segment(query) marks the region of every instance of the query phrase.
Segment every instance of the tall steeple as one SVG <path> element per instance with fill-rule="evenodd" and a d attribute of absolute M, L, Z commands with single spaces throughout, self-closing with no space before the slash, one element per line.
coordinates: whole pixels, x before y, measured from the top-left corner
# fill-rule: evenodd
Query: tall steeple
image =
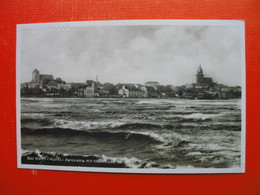
<path fill-rule="evenodd" d="M 200 65 L 197 71 L 197 76 L 196 74 L 197 79 L 197 83 L 203 83 L 204 77 L 203 73 L 203 69 L 202 69 L 201 65 Z"/>
<path fill-rule="evenodd" d="M 203 75 L 203 71 L 201 65 L 200 65 L 198 69 L 198 74 L 199 74 Z"/>
<path fill-rule="evenodd" d="M 40 74 L 38 70 L 37 69 L 34 69 L 33 73 L 32 71 L 32 82 L 39 83 L 40 81 Z"/>

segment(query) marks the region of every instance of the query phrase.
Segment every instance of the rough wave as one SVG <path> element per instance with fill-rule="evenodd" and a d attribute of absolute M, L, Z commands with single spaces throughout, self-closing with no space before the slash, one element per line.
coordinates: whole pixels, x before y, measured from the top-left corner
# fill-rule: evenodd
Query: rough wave
<path fill-rule="evenodd" d="M 35 123 L 40 125 L 41 126 L 45 126 L 50 125 L 52 124 L 51 120 L 45 118 L 41 119 L 23 118 L 25 119 L 21 119 L 21 122 L 23 125 L 28 124 Z"/>
<path fill-rule="evenodd" d="M 103 139 L 101 138 L 110 139 L 115 139 L 124 141 L 129 140 L 137 140 L 145 142 L 150 142 L 152 143 L 164 141 L 162 140 L 164 139 L 154 133 L 142 132 L 144 133 L 132 132 L 121 132 L 113 131 L 115 132 L 107 131 L 89 131 L 77 130 L 58 128 L 50 128 L 34 129 L 23 127 L 22 129 L 21 127 L 22 135 L 57 135 L 76 136 L 80 136 L 91 137 L 97 139 Z"/>
<path fill-rule="evenodd" d="M 196 113 L 191 113 L 193 114 L 189 114 L 181 117 L 188 119 L 194 119 L 194 120 L 198 119 L 205 120 L 215 118 L 220 116 L 220 114 L 212 114 Z"/>
<path fill-rule="evenodd" d="M 119 129 L 174 129 L 174 126 L 172 125 L 159 125 L 155 124 L 143 123 L 126 123 L 128 124 L 123 124 L 119 126 L 116 127 Z"/>
<path fill-rule="evenodd" d="M 21 104 L 21 148 L 28 150 L 23 156 L 25 164 L 49 163 L 53 165 L 56 163 L 62 165 L 57 159 L 66 159 L 66 165 L 78 166 L 109 167 L 156 167 L 158 164 L 160 168 L 197 167 L 227 167 L 240 166 L 241 142 L 241 113 L 240 102 L 232 101 L 204 101 L 165 99 L 110 99 L 88 98 L 75 99 L 51 98 L 33 98 L 28 100 L 22 99 Z M 31 156 L 36 160 L 30 160 Z M 48 161 L 44 160 L 48 157 Z"/>

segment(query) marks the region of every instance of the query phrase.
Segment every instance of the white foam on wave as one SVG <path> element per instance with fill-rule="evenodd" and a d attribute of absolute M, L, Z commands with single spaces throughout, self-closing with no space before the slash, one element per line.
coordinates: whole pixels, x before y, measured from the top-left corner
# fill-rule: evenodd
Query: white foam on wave
<path fill-rule="evenodd" d="M 193 149 L 201 151 L 215 151 L 224 150 L 227 148 L 225 147 L 224 147 L 218 144 L 208 143 L 190 143 L 189 146 L 192 150 Z"/>
<path fill-rule="evenodd" d="M 45 118 L 51 116 L 51 114 L 41 113 L 40 113 L 22 113 L 21 116 L 22 119 L 47 119 Z"/>
<path fill-rule="evenodd" d="M 237 99 L 239 100 L 235 100 L 234 99 L 230 100 L 198 100 L 194 101 L 194 100 L 189 101 L 190 104 L 197 105 L 220 105 L 218 106 L 224 105 L 222 106 L 229 105 L 239 105 L 241 104 L 241 100 Z"/>
<path fill-rule="evenodd" d="M 156 133 L 151 131 L 141 132 L 136 132 L 132 131 L 129 133 L 133 133 L 137 134 L 149 136 L 155 139 L 156 140 L 163 142 L 167 142 L 166 137 L 168 136 L 164 135 L 160 135 Z"/>
<path fill-rule="evenodd" d="M 165 132 L 161 133 L 157 133 L 153 131 L 146 131 L 144 132 L 134 131 L 129 132 L 132 133 L 143 135 L 149 136 L 165 144 L 169 143 L 173 143 L 174 141 L 175 139 L 177 144 L 181 139 L 182 137 L 181 135 L 174 132 L 168 133 Z M 157 147 L 162 147 L 162 145 L 156 145 L 156 147 L 159 146 Z"/>
<path fill-rule="evenodd" d="M 117 103 L 121 104 L 128 103 L 128 101 L 124 100 L 103 100 L 102 103 L 108 104 L 113 103 Z"/>
<path fill-rule="evenodd" d="M 187 156 L 201 156 L 202 154 L 203 153 L 196 151 L 198 152 L 190 152 L 185 155 Z"/>
<path fill-rule="evenodd" d="M 92 108 L 94 109 L 88 109 L 88 112 L 93 113 L 98 113 L 102 112 L 102 111 L 96 108 Z"/>
<path fill-rule="evenodd" d="M 142 166 L 142 161 L 139 159 L 135 157 L 128 158 L 126 157 L 109 157 L 105 155 L 101 155 L 103 161 L 104 159 L 104 162 L 113 161 L 111 162 L 118 163 L 123 163 L 130 168 L 140 168 L 141 164 Z"/>
<path fill-rule="evenodd" d="M 53 99 L 51 98 L 38 98 L 34 97 L 32 98 L 21 98 L 22 102 L 23 100 L 27 101 L 29 101 L 36 102 L 34 101 L 43 102 L 53 102 Z"/>
<path fill-rule="evenodd" d="M 179 104 L 183 105 L 183 102 L 177 99 L 148 99 L 144 100 L 140 100 L 135 103 L 138 104 L 168 104 L 179 105 Z"/>
<path fill-rule="evenodd" d="M 212 151 L 213 150 L 223 150 L 227 147 L 220 146 L 219 144 L 208 143 L 207 145 L 207 149 Z"/>
<path fill-rule="evenodd" d="M 22 155 L 25 154 L 32 152 L 32 151 L 24 149 L 21 149 L 21 153 Z"/>
<path fill-rule="evenodd" d="M 79 121 L 73 121 L 61 119 L 55 119 L 53 125 L 55 127 L 67 129 L 84 130 L 99 129 L 110 128 L 114 128 L 121 125 L 125 124 L 125 123 L 117 121 L 99 121 L 95 122 Z"/>
<path fill-rule="evenodd" d="M 161 102 L 154 100 L 142 100 L 135 103 L 138 104 L 159 104 L 163 102 L 161 100 Z"/>
<path fill-rule="evenodd" d="M 201 119 L 205 120 L 206 119 L 210 119 L 218 117 L 220 117 L 220 114 L 210 114 L 196 113 L 191 113 L 193 114 L 184 115 L 180 116 L 187 119 Z"/>

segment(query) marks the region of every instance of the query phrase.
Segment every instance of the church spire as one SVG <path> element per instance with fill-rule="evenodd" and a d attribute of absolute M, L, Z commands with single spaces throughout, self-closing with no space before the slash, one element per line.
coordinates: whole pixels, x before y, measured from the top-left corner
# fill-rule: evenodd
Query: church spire
<path fill-rule="evenodd" d="M 196 77 L 197 77 L 196 81 L 197 79 L 197 83 L 203 83 L 204 79 L 203 71 L 201 65 L 200 65 L 198 69 Z"/>
<path fill-rule="evenodd" d="M 200 74 L 204 75 L 203 74 L 203 71 L 200 63 L 197 73 Z"/>

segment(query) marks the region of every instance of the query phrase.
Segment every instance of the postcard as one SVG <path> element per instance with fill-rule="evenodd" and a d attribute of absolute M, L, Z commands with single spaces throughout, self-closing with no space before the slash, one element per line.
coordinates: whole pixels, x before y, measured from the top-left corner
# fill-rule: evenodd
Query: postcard
<path fill-rule="evenodd" d="M 17 29 L 17 145 L 18 168 L 94 172 L 138 173 L 157 174 L 245 173 L 245 92 L 245 33 L 243 21 L 229 20 L 123 20 L 121 21 L 96 21 L 29 24 L 18 24 Z"/>

